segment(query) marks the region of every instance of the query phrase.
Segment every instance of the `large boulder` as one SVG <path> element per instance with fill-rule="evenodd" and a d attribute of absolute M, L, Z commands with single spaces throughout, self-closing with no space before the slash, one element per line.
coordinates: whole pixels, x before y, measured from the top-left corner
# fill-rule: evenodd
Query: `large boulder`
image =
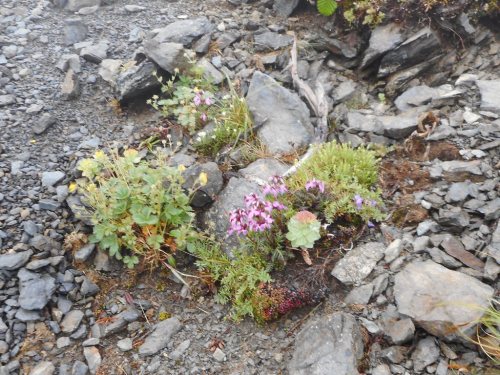
<path fill-rule="evenodd" d="M 468 275 L 455 271 L 450 270 L 428 259 L 428 261 L 416 261 L 409 264 L 395 276 L 394 293 L 399 312 L 412 318 L 415 323 L 433 335 L 450 340 L 455 339 L 461 335 L 470 333 L 471 328 L 474 327 L 483 314 L 494 294 L 493 288 Z"/>
<path fill-rule="evenodd" d="M 309 118 L 310 114 L 308 108 L 298 95 L 287 89 L 282 86 L 271 77 L 256 70 L 253 76 L 247 95 L 247 101 L 251 112 L 254 118 L 255 125 L 259 127 L 258 136 L 260 140 L 270 153 L 275 154 L 288 154 L 298 149 L 308 146 L 312 140 L 313 134 L 313 128 Z"/>
<path fill-rule="evenodd" d="M 144 42 L 144 51 L 147 57 L 167 72 L 173 74 L 175 69 L 180 69 L 188 64 L 187 58 L 185 56 L 185 50 L 182 44 L 178 43 L 164 42 L 159 42 L 154 39 Z"/>
<path fill-rule="evenodd" d="M 297 336 L 295 342 L 295 347 L 292 359 L 288 365 L 289 375 L 358 375 L 358 364 L 363 356 L 364 347 L 360 328 L 354 317 L 349 314 L 337 312 L 326 317 L 322 317 L 308 322 Z"/>
<path fill-rule="evenodd" d="M 213 30 L 213 26 L 207 17 L 200 17 L 195 19 L 189 19 L 176 21 L 159 30 L 154 38 L 157 41 L 161 43 L 164 42 L 179 43 L 185 46 L 189 46 L 192 42 L 201 37 L 208 34 L 211 34 Z"/>

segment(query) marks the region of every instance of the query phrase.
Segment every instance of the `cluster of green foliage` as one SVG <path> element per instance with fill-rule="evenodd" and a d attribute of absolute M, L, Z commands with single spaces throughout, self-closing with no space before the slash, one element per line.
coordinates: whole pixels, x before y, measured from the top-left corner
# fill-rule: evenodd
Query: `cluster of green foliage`
<path fill-rule="evenodd" d="M 220 100 L 215 103 L 210 112 L 210 117 L 214 123 L 214 129 L 208 133 L 198 133 L 198 137 L 195 140 L 194 147 L 200 154 L 211 157 L 215 157 L 224 147 L 229 146 L 235 147 L 241 141 L 249 141 L 253 139 L 253 135 L 252 130 L 253 124 L 249 109 L 246 100 L 237 93 L 233 85 L 229 81 L 229 93 Z"/>
<path fill-rule="evenodd" d="M 237 252 L 231 259 L 222 251 L 219 243 L 212 239 L 205 239 L 196 242 L 189 246 L 190 251 L 197 259 L 196 263 L 200 270 L 210 275 L 212 281 L 220 284 L 216 297 L 217 301 L 222 304 L 231 303 L 232 307 L 231 312 L 231 318 L 238 321 L 247 316 L 253 317 L 258 319 L 256 307 L 253 302 L 253 298 L 260 285 L 271 281 L 270 271 L 271 266 L 261 252 L 250 253 L 243 251 Z"/>
<path fill-rule="evenodd" d="M 183 180 L 180 168 L 168 167 L 166 153 L 158 151 L 154 160 L 143 160 L 135 149 L 128 149 L 121 155 L 115 150 L 109 156 L 102 151 L 97 151 L 93 158 L 84 159 L 77 165 L 84 178 L 79 182 L 79 190 L 83 193 L 85 205 L 89 207 L 94 230 L 90 238 L 91 242 L 97 243 L 111 255 L 122 261 L 131 269 L 139 262 L 139 256 L 144 257 L 150 266 L 157 266 L 164 260 L 174 263 L 173 255 L 178 248 L 185 248 L 192 229 L 193 212 L 189 204 L 190 198 L 182 187 Z M 200 184 L 205 181 L 206 176 L 200 176 Z"/>
<path fill-rule="evenodd" d="M 344 10 L 342 14 L 344 18 L 348 23 L 353 24 L 359 21 L 364 25 L 374 26 L 382 22 L 386 14 L 381 9 L 382 0 L 348 0 L 344 1 L 330 0 L 317 0 L 317 8 L 320 14 L 326 16 L 330 16 L 334 14 L 339 6 Z"/>
<path fill-rule="evenodd" d="M 180 74 L 177 70 L 174 75 L 164 83 L 162 76 L 156 76 L 161 85 L 161 92 L 167 97 L 160 97 L 155 95 L 147 101 L 153 108 L 161 112 L 165 117 L 170 118 L 188 129 L 190 133 L 194 133 L 199 127 L 204 125 L 210 119 L 208 114 L 214 95 L 214 87 L 210 81 L 204 77 L 203 70 L 197 67 L 192 67 L 184 74 Z M 200 103 L 196 102 L 196 98 L 201 98 Z"/>
<path fill-rule="evenodd" d="M 185 127 L 191 135 L 195 135 L 193 145 L 198 152 L 205 156 L 214 157 L 223 149 L 228 146 L 234 147 L 238 142 L 253 139 L 252 131 L 252 120 L 246 100 L 238 93 L 232 83 L 227 78 L 228 86 L 227 94 L 223 96 L 214 94 L 215 86 L 205 77 L 203 69 L 194 65 L 183 74 L 175 73 L 165 84 L 162 77 L 157 77 L 161 85 L 162 97 L 155 95 L 146 102 L 159 111 L 167 118 Z M 210 125 L 210 130 L 198 131 L 206 125 Z"/>
<path fill-rule="evenodd" d="M 469 9 L 478 15 L 497 14 L 500 10 L 500 3 L 496 0 L 420 0 L 416 1 L 406 0 L 317 0 L 316 5 L 319 13 L 325 16 L 331 16 L 340 10 L 343 17 L 348 23 L 352 25 L 359 24 L 371 26 L 375 26 L 381 23 L 385 18 L 387 13 L 401 13 L 406 16 L 415 16 L 415 11 L 424 15 L 430 15 L 438 6 L 448 5 L 457 7 L 463 10 Z"/>
<path fill-rule="evenodd" d="M 362 147 L 355 149 L 346 144 L 339 144 L 335 142 L 330 142 L 318 146 L 312 156 L 304 162 L 292 176 L 288 179 L 287 183 L 291 190 L 296 193 L 291 195 L 291 206 L 299 207 L 310 200 L 316 198 L 299 193 L 307 182 L 313 178 L 323 181 L 326 187 L 327 193 L 324 199 L 318 203 L 317 210 L 324 215 L 327 222 L 332 223 L 337 219 L 349 215 L 353 218 L 358 217 L 365 222 L 369 220 L 383 220 L 383 215 L 381 211 L 382 201 L 380 197 L 380 190 L 374 189 L 378 178 L 378 161 L 376 152 Z M 353 197 L 358 196 L 363 199 L 363 204 L 359 208 Z"/>

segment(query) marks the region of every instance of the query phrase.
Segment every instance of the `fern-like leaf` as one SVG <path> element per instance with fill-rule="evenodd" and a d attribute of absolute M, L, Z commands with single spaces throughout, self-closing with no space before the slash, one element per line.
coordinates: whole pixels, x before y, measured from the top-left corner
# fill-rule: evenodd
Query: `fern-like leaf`
<path fill-rule="evenodd" d="M 337 8 L 337 2 L 334 0 L 317 0 L 317 8 L 320 14 L 321 14 L 325 16 L 330 16 L 334 13 Z"/>

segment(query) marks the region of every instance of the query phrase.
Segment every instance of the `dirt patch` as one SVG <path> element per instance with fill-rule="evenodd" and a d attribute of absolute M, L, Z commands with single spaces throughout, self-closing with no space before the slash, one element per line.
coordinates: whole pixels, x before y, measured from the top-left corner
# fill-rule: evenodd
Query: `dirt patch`
<path fill-rule="evenodd" d="M 429 172 L 424 170 L 418 163 L 405 160 L 395 160 L 391 158 L 382 162 L 380 167 L 379 184 L 383 191 L 384 198 L 388 198 L 398 191 L 404 194 L 409 194 L 416 191 L 425 190 L 431 183 L 431 178 Z"/>
<path fill-rule="evenodd" d="M 441 141 L 433 141 L 429 142 L 419 136 L 409 138 L 402 147 L 398 147 L 395 153 L 398 157 L 407 158 L 412 161 L 419 161 L 417 162 L 430 161 L 437 159 L 443 161 L 462 160 L 458 147 L 452 143 Z"/>

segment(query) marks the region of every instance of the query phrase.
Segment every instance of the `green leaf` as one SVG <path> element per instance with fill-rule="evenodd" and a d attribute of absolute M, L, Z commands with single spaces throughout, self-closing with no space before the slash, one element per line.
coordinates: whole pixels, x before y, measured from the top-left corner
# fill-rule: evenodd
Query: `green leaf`
<path fill-rule="evenodd" d="M 333 14 L 337 8 L 338 3 L 334 0 L 317 0 L 317 8 L 320 14 L 324 15 L 325 16 L 329 16 L 333 15 Z"/>
<path fill-rule="evenodd" d="M 112 256 L 116 256 L 117 260 L 121 258 L 121 254 L 119 252 L 119 244 L 118 239 L 116 233 L 111 235 L 106 236 L 100 241 L 99 245 L 104 249 L 108 249 L 110 255 Z"/>
<path fill-rule="evenodd" d="M 133 219 L 137 224 L 141 226 L 148 225 L 156 225 L 158 222 L 158 216 L 154 215 L 151 207 L 135 205 L 130 210 L 132 214 Z"/>
<path fill-rule="evenodd" d="M 139 262 L 139 260 L 137 256 L 125 256 L 123 259 L 123 263 L 126 264 L 129 269 L 131 269 L 135 267 Z"/>

